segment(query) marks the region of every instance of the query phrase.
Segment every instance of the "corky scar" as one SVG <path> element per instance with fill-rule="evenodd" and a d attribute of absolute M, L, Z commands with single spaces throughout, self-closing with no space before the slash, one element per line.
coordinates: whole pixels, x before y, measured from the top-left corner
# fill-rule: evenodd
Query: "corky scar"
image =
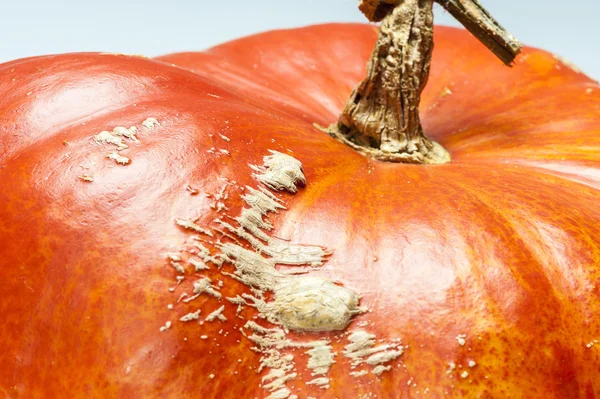
<path fill-rule="evenodd" d="M 196 221 L 183 218 L 175 218 L 175 223 L 185 234 L 195 234 L 192 254 L 187 259 L 177 256 L 176 263 L 182 267 L 185 263 L 193 268 L 192 273 L 216 271 L 245 285 L 248 291 L 226 299 L 225 303 L 217 285 L 207 276 L 196 278 L 192 285 L 192 294 L 183 293 L 179 298 L 187 303 L 202 295 L 205 300 L 219 302 L 216 309 L 201 322 L 227 321 L 229 316 L 244 319 L 242 311 L 245 306 L 254 307 L 259 317 L 247 321 L 238 331 L 254 345 L 253 349 L 261 354 L 258 372 L 266 371 L 260 386 L 267 391 L 267 398 L 297 398 L 288 383 L 298 378 L 302 363 L 311 377 L 305 384 L 324 390 L 330 387 L 329 369 L 337 363 L 347 363 L 353 370 L 350 374 L 358 379 L 370 374 L 378 376 L 391 369 L 390 363 L 402 355 L 403 349 L 398 339 L 385 341 L 363 330 L 350 331 L 349 327 L 356 316 L 367 311 L 360 303 L 360 294 L 325 277 L 311 275 L 311 271 L 322 266 L 332 253 L 322 246 L 293 243 L 272 235 L 275 226 L 269 220 L 269 216 L 286 211 L 285 203 L 271 191 L 298 193 L 298 187 L 307 185 L 301 161 L 275 150 L 263 158 L 263 165 L 249 167 L 255 172 L 253 176 L 266 187 L 239 186 L 244 207 L 235 218 L 214 207 L 218 217 L 213 220 L 213 226 L 203 226 Z M 339 354 L 332 345 L 331 335 L 324 338 L 317 335 L 326 332 L 338 332 L 337 338 L 349 341 Z M 315 340 L 299 342 L 289 336 L 291 331 L 316 335 Z M 199 320 L 200 310 L 178 316 L 182 323 Z M 278 265 L 303 268 L 303 274 L 285 273 L 277 269 Z M 206 240 L 219 252 L 213 253 L 201 243 Z M 226 185 L 217 198 L 225 201 Z M 289 351 L 300 351 L 302 355 L 295 357 Z M 228 308 L 238 308 L 227 317 Z"/>

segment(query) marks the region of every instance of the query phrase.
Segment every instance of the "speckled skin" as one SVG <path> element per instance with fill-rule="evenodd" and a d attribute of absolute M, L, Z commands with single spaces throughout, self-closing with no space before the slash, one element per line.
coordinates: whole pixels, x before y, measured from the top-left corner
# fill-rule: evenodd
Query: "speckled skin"
<path fill-rule="evenodd" d="M 290 337 L 298 340 L 330 337 L 338 354 L 330 371 L 331 389 L 307 386 L 306 356 L 295 352 L 299 377 L 287 385 L 301 397 L 354 398 L 370 393 L 380 398 L 600 398 L 600 346 L 585 347 L 600 336 L 599 267 L 600 261 L 600 87 L 542 50 L 527 49 L 510 70 L 464 31 L 437 27 L 432 74 L 421 105 L 425 132 L 452 153 L 452 164 L 436 166 L 386 164 L 364 158 L 312 126 L 334 123 L 351 90 L 361 79 L 376 36 L 375 27 L 363 25 L 325 25 L 246 37 L 201 53 L 176 54 L 154 59 L 105 54 L 75 54 L 32 58 L 0 64 L 0 393 L 7 398 L 248 398 L 267 396 L 256 370 L 260 356 L 236 329 L 245 323 L 228 303 L 206 295 L 186 304 L 176 302 L 182 292 L 191 292 L 192 272 L 172 294 L 176 273 L 164 254 L 177 250 L 191 233 L 175 225 L 174 218 L 199 218 L 197 223 L 208 227 L 217 215 L 205 193 L 218 193 L 224 178 L 237 181 L 229 194 L 227 215 L 236 216 L 242 205 L 239 186 L 257 185 L 247 164 L 259 164 L 270 149 L 287 153 L 302 161 L 308 184 L 296 194 L 279 194 L 289 209 L 270 219 L 277 235 L 300 243 L 323 245 L 335 252 L 315 275 L 325 276 L 363 295 L 361 304 L 373 310 L 357 318 L 348 331 L 364 320 L 371 324 L 365 329 L 384 339 L 400 338 L 409 347 L 383 376 L 352 377 L 340 350 L 348 339 L 325 333 Z M 93 134 L 118 126 L 138 125 L 140 142 L 121 152 L 132 161 L 123 167 L 103 157 L 113 148 L 93 142 Z M 178 318 L 197 309 L 205 316 L 225 303 L 227 322 L 181 323 Z M 224 282 L 223 297 L 248 291 L 243 285 L 220 275 L 212 265 L 212 271 L 199 273 Z M 140 125 L 149 116 L 162 124 L 152 131 Z M 209 153 L 210 148 L 227 149 L 231 155 Z M 255 314 L 247 307 L 241 314 L 245 320 Z M 85 172 L 93 176 L 93 183 L 78 178 Z M 174 324 L 168 331 L 158 331 L 168 320 Z M 458 334 L 466 334 L 464 347 L 457 343 Z M 456 362 L 456 370 L 447 374 L 448 362 Z"/>

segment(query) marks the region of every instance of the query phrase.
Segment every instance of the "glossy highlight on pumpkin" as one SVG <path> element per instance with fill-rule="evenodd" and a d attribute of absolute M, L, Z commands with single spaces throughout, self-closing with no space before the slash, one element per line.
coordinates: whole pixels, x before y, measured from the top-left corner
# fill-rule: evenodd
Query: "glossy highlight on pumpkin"
<path fill-rule="evenodd" d="M 421 114 L 426 133 L 452 153 L 452 163 L 434 166 L 389 164 L 367 159 L 313 127 L 334 122 L 354 86 L 361 80 L 377 33 L 372 25 L 338 24 L 264 33 L 230 42 L 201 53 L 172 54 L 155 59 L 109 54 L 67 54 L 18 60 L 0 65 L 0 300 L 0 393 L 15 398 L 148 398 L 215 398 L 266 397 L 257 368 L 261 355 L 239 331 L 255 311 L 247 307 L 238 319 L 235 306 L 207 295 L 190 302 L 178 301 L 189 276 L 178 287 L 172 254 L 191 233 L 174 222 L 187 219 L 204 228 L 220 215 L 219 200 L 236 216 L 244 206 L 238 187 L 260 186 L 248 165 L 259 165 L 271 149 L 301 161 L 307 183 L 295 193 L 277 193 L 287 210 L 268 216 L 275 235 L 291 242 L 321 246 L 332 252 L 325 264 L 311 273 L 358 292 L 369 311 L 356 317 L 348 331 L 361 324 L 380 339 L 402 339 L 403 354 L 389 371 L 357 377 L 340 355 L 328 370 L 329 389 L 307 384 L 313 377 L 303 364 L 289 387 L 301 397 L 479 397 L 599 398 L 600 336 L 598 279 L 600 259 L 600 86 L 545 51 L 528 48 L 510 70 L 463 30 L 437 27 L 430 81 L 422 97 Z M 117 152 L 131 161 L 122 165 L 106 157 L 115 149 L 94 140 L 95 134 L 136 125 L 138 142 L 124 138 L 129 148 Z M 205 274 L 224 298 L 247 292 L 247 286 L 223 276 L 213 265 Z M 297 341 L 329 339 L 334 350 L 341 354 L 349 337 L 334 333 L 289 333 Z M 199 310 L 203 318 L 224 305 L 225 321 L 181 322 L 179 318 Z M 231 182 L 229 199 L 218 193 Z"/>

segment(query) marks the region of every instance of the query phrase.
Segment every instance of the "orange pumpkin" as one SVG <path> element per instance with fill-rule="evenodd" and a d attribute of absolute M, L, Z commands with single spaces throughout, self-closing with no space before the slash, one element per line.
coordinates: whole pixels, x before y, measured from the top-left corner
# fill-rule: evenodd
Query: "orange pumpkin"
<path fill-rule="evenodd" d="M 174 54 L 155 59 L 111 54 L 71 54 L 23 59 L 0 65 L 0 243 L 1 317 L 0 392 L 11 398 L 274 398 L 297 397 L 342 398 L 481 397 L 591 398 L 600 396 L 599 292 L 600 234 L 600 88 L 593 81 L 544 51 L 528 48 L 510 70 L 463 30 L 438 27 L 430 81 L 421 102 L 424 131 L 451 152 L 452 163 L 431 166 L 382 163 L 365 157 L 313 127 L 334 122 L 351 91 L 361 79 L 377 33 L 373 26 L 340 24 L 265 33 L 230 42 L 201 53 Z M 300 307 L 288 314 L 278 306 L 283 301 Z"/>

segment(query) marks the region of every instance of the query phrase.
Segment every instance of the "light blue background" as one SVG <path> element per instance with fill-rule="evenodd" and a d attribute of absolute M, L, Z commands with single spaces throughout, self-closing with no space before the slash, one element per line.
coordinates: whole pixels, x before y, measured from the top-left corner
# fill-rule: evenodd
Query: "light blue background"
<path fill-rule="evenodd" d="M 0 62 L 33 55 L 80 51 L 100 51 L 144 54 L 150 56 L 185 50 L 200 50 L 231 39 L 260 31 L 334 21 L 366 21 L 357 8 L 358 0 L 131 0 L 29 0 L 7 1 L 2 6 L 0 18 Z M 600 55 L 598 51 L 600 0 L 566 0 L 567 6 L 560 6 L 558 0 L 481 0 L 482 4 L 512 33 L 526 44 L 547 49 L 572 61 L 594 78 L 600 78 Z M 435 23 L 458 26 L 452 17 L 438 7 Z"/>

